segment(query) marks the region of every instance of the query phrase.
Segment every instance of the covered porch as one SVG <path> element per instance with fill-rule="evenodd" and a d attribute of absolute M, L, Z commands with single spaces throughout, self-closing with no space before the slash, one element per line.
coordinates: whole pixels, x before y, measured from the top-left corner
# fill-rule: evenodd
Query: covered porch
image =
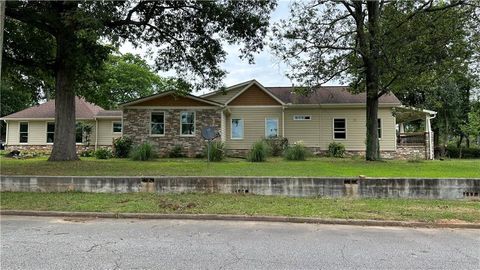
<path fill-rule="evenodd" d="M 437 113 L 434 111 L 404 106 L 395 108 L 396 124 L 396 131 L 397 137 L 396 141 L 397 151 L 412 152 L 416 151 L 427 159 L 432 161 L 434 158 L 434 137 L 431 125 L 431 120 L 435 118 Z"/>

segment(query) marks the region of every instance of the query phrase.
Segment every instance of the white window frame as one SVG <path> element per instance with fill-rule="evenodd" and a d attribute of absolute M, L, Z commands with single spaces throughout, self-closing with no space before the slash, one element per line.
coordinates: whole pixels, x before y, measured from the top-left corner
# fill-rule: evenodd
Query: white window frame
<path fill-rule="evenodd" d="M 377 121 L 377 126 L 378 124 L 377 131 L 377 136 L 379 131 L 380 131 L 380 136 L 378 136 L 378 140 L 382 140 L 383 134 L 383 120 L 382 118 L 378 118 Z"/>
<path fill-rule="evenodd" d="M 231 139 L 234 140 L 242 140 L 244 139 L 245 127 L 245 123 L 243 118 L 231 118 L 230 121 L 230 131 Z M 233 120 L 239 120 L 241 122 L 242 130 L 242 136 L 240 137 L 233 137 Z"/>
<path fill-rule="evenodd" d="M 48 129 L 48 124 L 53 123 L 55 127 L 55 122 L 53 121 L 47 121 L 45 125 L 45 130 L 46 138 L 45 136 L 46 144 L 52 144 L 55 142 L 48 142 L 48 134 L 52 132 L 49 132 Z M 54 139 L 55 141 L 55 136 Z"/>
<path fill-rule="evenodd" d="M 347 125 L 347 119 L 345 118 L 340 117 L 336 117 L 332 119 L 332 134 L 333 140 L 339 140 L 343 141 L 347 140 L 348 136 Z M 344 134 L 345 132 L 345 138 L 335 138 L 335 120 L 344 120 L 345 124 L 345 129 Z"/>
<path fill-rule="evenodd" d="M 29 134 L 30 129 L 29 124 L 29 122 L 27 121 L 23 121 L 19 122 L 18 128 L 19 144 L 28 144 L 29 142 L 30 137 Z M 27 125 L 27 142 L 21 142 L 21 133 L 25 133 L 26 132 L 21 132 L 21 125 L 22 123 L 26 123 Z"/>
<path fill-rule="evenodd" d="M 271 138 L 277 138 L 281 136 L 279 135 L 280 131 L 279 124 L 279 119 L 274 117 L 268 117 L 266 118 L 265 119 L 265 138 L 270 138 L 268 135 L 268 128 L 267 124 L 268 120 L 274 120 L 276 122 L 277 128 L 277 135 L 274 137 Z"/>
<path fill-rule="evenodd" d="M 112 133 L 115 134 L 121 134 L 123 131 L 123 125 L 122 121 L 112 121 Z M 116 132 L 114 131 L 114 127 L 115 123 L 120 123 L 121 127 L 121 131 L 120 132 Z"/>
<path fill-rule="evenodd" d="M 293 118 L 294 121 L 310 121 L 311 119 L 311 115 L 294 115 Z M 305 119 L 308 117 L 310 119 Z"/>
<path fill-rule="evenodd" d="M 194 111 L 181 111 L 180 114 L 180 119 L 179 117 L 180 125 L 180 136 L 183 137 L 195 137 L 196 131 L 196 112 Z M 193 113 L 193 134 L 183 134 L 182 125 L 182 114 L 184 113 Z"/>
<path fill-rule="evenodd" d="M 154 137 L 161 137 L 165 136 L 166 130 L 166 115 L 165 111 L 151 111 L 150 113 L 149 130 L 149 136 Z M 164 126 L 163 130 L 163 134 L 152 134 L 152 115 L 155 113 L 162 113 L 163 115 L 163 126 Z M 122 132 L 123 130 L 123 124 L 122 126 Z"/>

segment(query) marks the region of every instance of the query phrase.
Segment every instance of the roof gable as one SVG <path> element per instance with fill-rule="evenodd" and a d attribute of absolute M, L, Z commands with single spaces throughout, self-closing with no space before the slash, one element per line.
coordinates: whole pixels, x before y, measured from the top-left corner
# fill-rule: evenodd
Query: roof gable
<path fill-rule="evenodd" d="M 231 98 L 231 100 L 227 102 L 228 105 L 235 106 L 260 106 L 265 105 L 269 106 L 274 105 L 281 105 L 283 104 L 266 91 L 262 89 L 258 84 L 252 84 L 240 92 L 235 96 Z"/>
<path fill-rule="evenodd" d="M 219 106 L 222 104 L 202 98 L 191 95 L 179 96 L 181 95 L 176 95 L 174 91 L 165 92 L 142 98 L 126 103 L 122 104 L 121 107 L 132 106 L 146 106 L 144 107 L 153 106 L 177 107 L 181 107 L 198 106 Z"/>

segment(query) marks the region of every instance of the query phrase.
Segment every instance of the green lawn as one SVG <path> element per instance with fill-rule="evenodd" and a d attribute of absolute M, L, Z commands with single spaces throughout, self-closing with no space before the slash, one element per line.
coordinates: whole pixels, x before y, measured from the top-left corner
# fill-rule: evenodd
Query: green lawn
<path fill-rule="evenodd" d="M 80 161 L 70 162 L 48 162 L 46 157 L 41 157 L 22 160 L 0 157 L 1 175 L 65 175 L 120 176 L 139 175 L 158 176 L 162 175 L 197 176 L 305 176 L 352 176 L 365 175 L 371 177 L 433 177 L 437 178 L 456 177 L 476 178 L 480 177 L 480 160 L 463 160 L 425 161 L 417 163 L 395 160 L 376 162 L 368 162 L 357 159 L 312 158 L 307 161 L 285 161 L 279 158 L 270 158 L 266 163 L 251 163 L 241 159 L 231 159 L 221 162 L 207 164 L 204 160 L 196 159 L 161 159 L 146 162 L 123 159 L 98 160 L 94 158 L 84 158 Z"/>
<path fill-rule="evenodd" d="M 70 211 L 148 213 L 178 213 L 201 214 L 224 214 L 309 217 L 350 219 L 364 219 L 438 222 L 459 220 L 480 223 L 480 203 L 476 201 L 458 200 L 424 200 L 390 199 L 310 198 L 297 198 L 274 196 L 242 195 L 203 193 L 191 193 L 160 195 L 153 193 L 135 193 L 117 194 L 81 193 L 77 192 L 53 193 L 4 192 L 0 194 L 1 209 Z"/>

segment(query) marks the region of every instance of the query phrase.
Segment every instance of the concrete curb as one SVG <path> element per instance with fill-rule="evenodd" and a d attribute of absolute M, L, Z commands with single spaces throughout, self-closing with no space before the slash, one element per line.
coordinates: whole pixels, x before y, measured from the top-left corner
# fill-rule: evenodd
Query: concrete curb
<path fill-rule="evenodd" d="M 450 228 L 473 229 L 480 229 L 480 223 L 439 223 L 417 222 L 395 221 L 369 220 L 341 219 L 330 219 L 280 216 L 256 216 L 234 215 L 198 214 L 161 214 L 139 213 L 120 213 L 98 212 L 73 212 L 51 211 L 34 211 L 12 210 L 0 210 L 0 215 L 34 216 L 55 217 L 99 218 L 145 219 L 166 219 L 189 220 L 212 220 L 235 221 L 279 222 L 296 223 L 323 224 L 345 225 L 364 226 L 382 226 L 405 227 L 428 228 Z"/>

